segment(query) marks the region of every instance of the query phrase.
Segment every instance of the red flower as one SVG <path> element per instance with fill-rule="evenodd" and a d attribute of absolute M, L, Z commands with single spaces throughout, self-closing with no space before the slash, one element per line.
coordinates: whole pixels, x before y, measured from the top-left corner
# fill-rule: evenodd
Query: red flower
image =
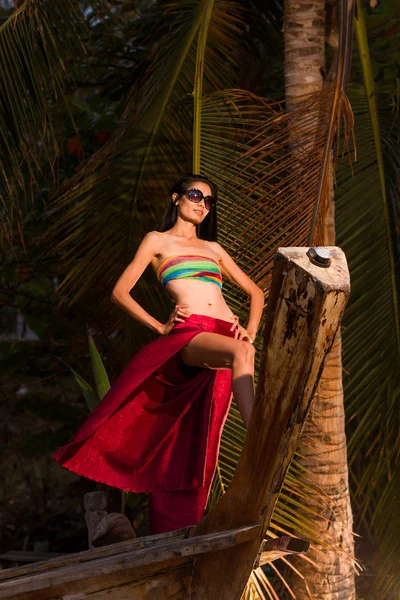
<path fill-rule="evenodd" d="M 74 137 L 68 140 L 67 145 L 68 153 L 71 154 L 75 154 L 78 158 L 82 157 L 83 153 L 83 149 L 79 139 L 76 135 Z"/>
<path fill-rule="evenodd" d="M 21 281 L 22 280 L 27 279 L 27 278 L 30 274 L 30 270 L 29 268 L 25 266 L 22 266 L 18 268 L 18 273 Z"/>
<path fill-rule="evenodd" d="M 102 130 L 97 133 L 96 138 L 97 141 L 103 144 L 107 142 L 110 139 L 111 135 L 110 131 L 106 130 Z"/>

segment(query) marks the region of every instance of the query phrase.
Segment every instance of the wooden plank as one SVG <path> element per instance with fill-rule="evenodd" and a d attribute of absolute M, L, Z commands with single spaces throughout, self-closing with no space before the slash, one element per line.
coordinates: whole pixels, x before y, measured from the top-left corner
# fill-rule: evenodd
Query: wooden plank
<path fill-rule="evenodd" d="M 146 600 L 156 600 L 160 597 L 164 600 L 185 600 L 190 584 L 193 565 L 193 558 L 184 559 L 179 558 L 164 564 L 159 564 L 157 571 L 152 564 L 141 569 L 141 577 L 137 576 L 135 568 L 113 573 L 107 576 L 101 577 L 94 575 L 82 581 L 69 582 L 41 589 L 14 595 L 11 600 L 78 600 L 82 599 L 99 600 L 105 598 L 109 600 L 120 600 L 124 598 Z"/>
<path fill-rule="evenodd" d="M 279 559 L 287 555 L 296 554 L 296 555 L 306 553 L 311 543 L 307 540 L 289 536 L 282 536 L 277 538 L 264 541 L 260 549 L 259 554 L 253 566 L 253 570 L 265 564 Z"/>
<path fill-rule="evenodd" d="M 134 583 L 132 584 L 117 586 L 116 588 L 108 589 L 88 594 L 83 597 L 89 600 L 171 600 L 184 600 L 187 592 L 191 576 L 190 569 L 186 569 L 185 573 L 181 570 L 161 574 L 139 584 Z"/>
<path fill-rule="evenodd" d="M 307 256 L 307 248 L 293 248 L 279 249 L 275 261 L 265 329 L 260 374 L 256 394 L 256 399 L 244 445 L 234 477 L 225 494 L 216 505 L 192 530 L 190 536 L 223 530 L 261 520 L 258 538 L 236 547 L 207 553 L 196 557 L 193 578 L 191 600 L 213 600 L 218 597 L 239 600 L 250 575 L 298 441 L 299 436 L 310 408 L 326 357 L 333 343 L 350 292 L 349 275 L 344 254 L 338 247 L 331 247 L 331 265 L 327 268 L 313 264 Z"/>
<path fill-rule="evenodd" d="M 155 570 L 159 569 L 159 562 L 165 568 L 167 560 L 173 560 L 177 558 L 189 558 L 195 555 L 217 549 L 222 550 L 231 546 L 244 543 L 258 535 L 259 523 L 251 526 L 245 526 L 231 530 L 207 534 L 182 540 L 176 540 L 171 542 L 100 558 L 80 563 L 72 563 L 56 569 L 44 569 L 40 572 L 26 576 L 22 569 L 18 576 L 0 583 L 0 598 L 9 598 L 36 590 L 48 588 L 53 588 L 65 583 L 80 582 L 80 591 L 84 591 L 85 580 L 93 577 L 94 572 L 99 579 L 134 567 L 134 578 L 139 579 L 143 576 L 140 567 L 155 565 Z"/>
<path fill-rule="evenodd" d="M 10 568 L 0 571 L 0 582 L 20 575 L 26 575 L 47 570 L 58 568 L 69 565 L 76 564 L 97 558 L 114 555 L 121 553 L 152 547 L 161 543 L 167 543 L 181 539 L 186 539 L 189 535 L 192 526 L 190 526 L 161 534 L 156 534 L 116 543 L 108 546 L 96 548 L 75 553 L 71 553 L 65 554 L 59 558 L 37 562 L 31 565 Z"/>
<path fill-rule="evenodd" d="M 0 555 L 0 561 L 34 562 L 45 561 L 55 558 L 68 555 L 65 553 L 53 552 L 31 551 L 26 551 L 10 550 Z"/>

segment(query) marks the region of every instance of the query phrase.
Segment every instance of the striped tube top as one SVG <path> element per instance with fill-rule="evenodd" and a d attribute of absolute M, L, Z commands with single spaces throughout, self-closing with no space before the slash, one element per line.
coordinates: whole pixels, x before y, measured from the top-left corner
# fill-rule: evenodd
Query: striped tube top
<path fill-rule="evenodd" d="M 157 276 L 164 288 L 168 282 L 174 279 L 183 278 L 188 278 L 217 284 L 222 290 L 222 275 L 217 261 L 208 257 L 197 255 L 171 255 L 164 260 L 157 269 Z"/>

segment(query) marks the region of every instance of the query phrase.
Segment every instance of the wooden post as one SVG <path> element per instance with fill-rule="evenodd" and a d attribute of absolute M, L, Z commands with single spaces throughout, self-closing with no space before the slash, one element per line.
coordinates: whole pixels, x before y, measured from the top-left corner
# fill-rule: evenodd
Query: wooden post
<path fill-rule="evenodd" d="M 213 600 L 217 598 L 240 599 L 262 545 L 268 525 L 310 407 L 326 357 L 333 343 L 350 292 L 349 275 L 344 254 L 338 247 L 332 247 L 307 254 L 308 248 L 291 248 L 279 249 L 275 259 L 274 270 L 268 304 L 268 313 L 265 328 L 260 373 L 254 406 L 242 453 L 231 485 L 215 507 L 191 530 L 190 535 L 200 535 L 253 524 L 259 524 L 259 536 L 237 546 L 196 556 L 190 595 L 191 600 Z M 331 258 L 325 255 L 323 250 L 330 250 Z"/>
<path fill-rule="evenodd" d="M 96 528 L 102 519 L 107 516 L 106 506 L 107 508 L 107 500 L 106 493 L 102 491 L 87 492 L 84 497 L 84 506 L 86 511 L 85 516 L 88 532 L 88 549 L 93 548 L 93 534 Z"/>

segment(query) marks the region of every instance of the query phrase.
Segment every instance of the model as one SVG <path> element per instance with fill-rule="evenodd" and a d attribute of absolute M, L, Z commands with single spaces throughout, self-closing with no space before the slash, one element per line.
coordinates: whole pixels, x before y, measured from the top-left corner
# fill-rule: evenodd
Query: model
<path fill-rule="evenodd" d="M 94 480 L 129 491 L 149 493 L 150 534 L 160 533 L 195 524 L 203 517 L 216 467 L 222 431 L 233 395 L 247 429 L 254 400 L 254 341 L 261 317 L 264 303 L 264 293 L 239 267 L 217 241 L 217 188 L 208 177 L 194 174 L 182 178 L 172 187 L 168 206 L 157 230 L 146 233 L 133 259 L 117 281 L 112 293 L 112 300 L 135 319 L 160 334 L 159 338 L 145 345 L 137 352 L 70 442 L 56 451 L 52 456 L 64 467 Z M 163 324 L 149 314 L 131 297 L 130 292 L 149 263 L 176 305 L 167 322 Z M 226 303 L 222 293 L 222 274 L 233 281 L 251 297 L 250 312 L 246 330 L 239 322 Z"/>

